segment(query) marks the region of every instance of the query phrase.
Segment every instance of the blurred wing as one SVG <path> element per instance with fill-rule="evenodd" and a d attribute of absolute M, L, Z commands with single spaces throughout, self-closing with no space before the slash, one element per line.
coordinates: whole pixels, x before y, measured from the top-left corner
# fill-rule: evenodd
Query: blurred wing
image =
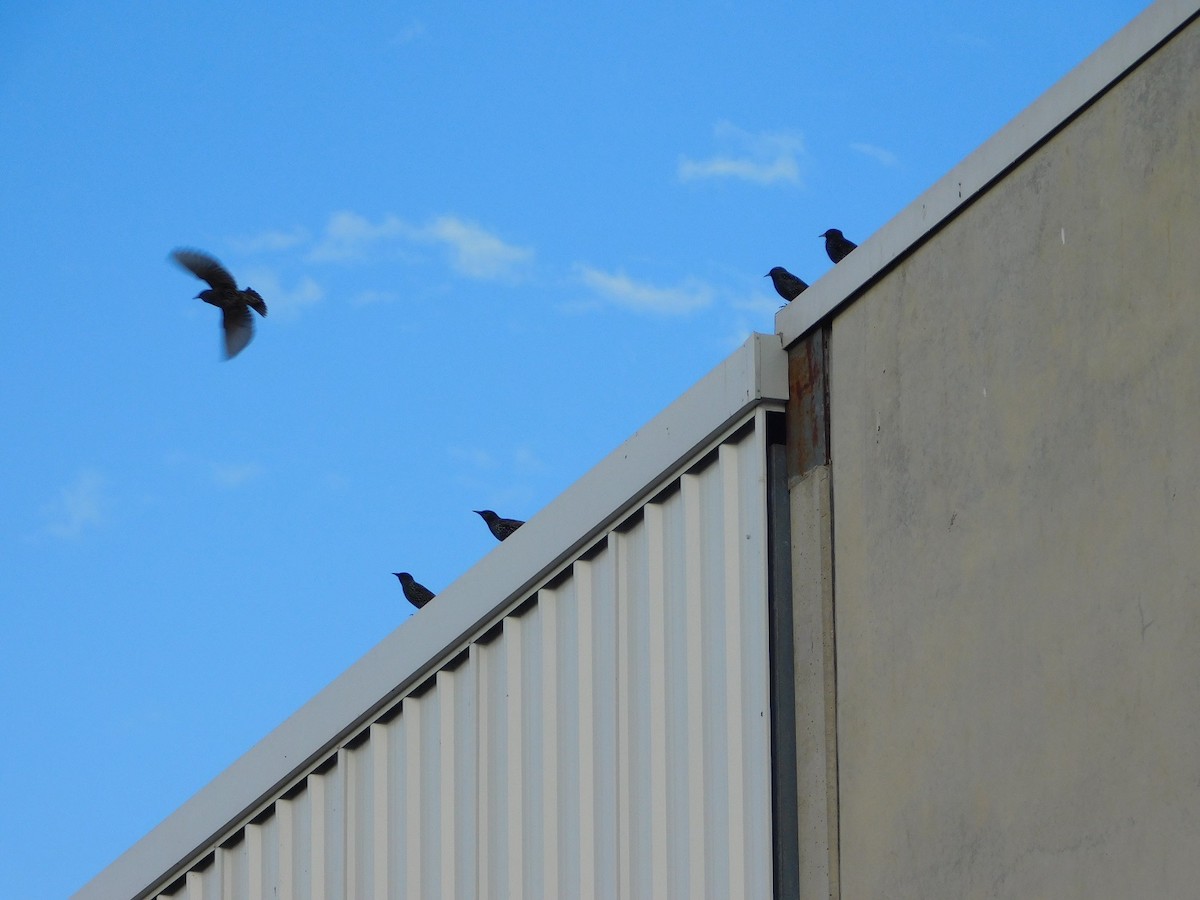
<path fill-rule="evenodd" d="M 222 323 L 224 335 L 226 359 L 231 359 L 243 350 L 249 343 L 253 336 L 253 321 L 248 306 L 239 306 L 234 308 L 226 308 L 222 310 Z"/>
<path fill-rule="evenodd" d="M 180 265 L 199 278 L 207 282 L 213 289 L 237 291 L 236 282 L 227 270 L 213 258 L 201 252 L 187 249 L 176 249 L 172 254 L 172 258 Z"/>

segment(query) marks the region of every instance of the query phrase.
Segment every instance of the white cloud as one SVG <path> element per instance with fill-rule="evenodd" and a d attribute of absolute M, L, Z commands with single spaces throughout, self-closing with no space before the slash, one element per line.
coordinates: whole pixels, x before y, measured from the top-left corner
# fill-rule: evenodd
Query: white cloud
<path fill-rule="evenodd" d="M 461 220 L 453 216 L 444 215 L 439 217 L 423 230 L 423 235 L 450 248 L 454 267 L 462 273 L 477 279 L 492 279 L 510 277 L 518 267 L 533 257 L 533 250 L 511 245 L 473 223 Z"/>
<path fill-rule="evenodd" d="M 853 143 L 849 146 L 852 150 L 876 160 L 886 167 L 896 167 L 899 163 L 899 158 L 893 153 L 883 148 L 864 143 Z"/>
<path fill-rule="evenodd" d="M 387 247 L 394 251 L 406 245 L 417 244 L 441 246 L 449 252 L 451 266 L 459 273 L 475 279 L 491 280 L 515 277 L 522 266 L 534 257 L 533 249 L 510 244 L 477 224 L 451 215 L 440 215 L 423 226 L 416 226 L 390 213 L 376 223 L 354 212 L 342 211 L 331 216 L 321 240 L 308 256 L 310 260 L 320 262 L 344 262 L 364 260 L 379 249 Z"/>
<path fill-rule="evenodd" d="M 710 305 L 713 299 L 713 289 L 698 281 L 689 279 L 677 287 L 662 288 L 635 281 L 622 273 L 607 273 L 588 266 L 579 266 L 580 279 L 598 295 L 617 305 L 636 311 L 667 315 L 686 314 Z"/>
<path fill-rule="evenodd" d="M 88 527 L 103 522 L 105 501 L 104 493 L 105 479 L 97 471 L 85 470 L 68 486 L 60 489 L 57 498 L 44 507 L 44 512 L 48 520 L 45 531 L 55 536 L 68 539 L 77 537 Z"/>
<path fill-rule="evenodd" d="M 676 174 L 681 181 L 717 178 L 734 178 L 762 185 L 778 183 L 801 184 L 800 163 L 805 150 L 802 134 L 791 132 L 748 132 L 728 122 L 720 122 L 713 129 L 718 143 L 729 149 L 705 160 L 695 160 L 681 156 Z"/>
<path fill-rule="evenodd" d="M 247 253 L 268 252 L 275 252 L 290 249 L 308 241 L 310 236 L 306 229 L 298 226 L 289 231 L 277 230 L 269 230 L 249 237 L 234 239 L 232 242 L 239 251 Z"/>

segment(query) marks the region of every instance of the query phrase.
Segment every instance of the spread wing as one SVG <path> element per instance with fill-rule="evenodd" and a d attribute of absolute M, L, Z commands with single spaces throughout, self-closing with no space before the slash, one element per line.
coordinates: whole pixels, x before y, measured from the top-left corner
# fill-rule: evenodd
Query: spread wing
<path fill-rule="evenodd" d="M 207 282 L 212 289 L 237 291 L 236 283 L 231 275 L 217 260 L 199 251 L 187 249 L 175 249 L 171 255 L 174 260 L 197 277 Z"/>
<path fill-rule="evenodd" d="M 225 353 L 227 359 L 232 359 L 246 347 L 253 337 L 253 320 L 248 307 L 243 305 L 233 307 L 222 308 L 222 323 L 224 335 Z"/>

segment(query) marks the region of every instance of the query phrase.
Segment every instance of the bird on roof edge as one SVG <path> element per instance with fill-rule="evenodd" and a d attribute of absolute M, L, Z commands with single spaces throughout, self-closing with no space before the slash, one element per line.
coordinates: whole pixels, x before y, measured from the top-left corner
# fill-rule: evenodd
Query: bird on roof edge
<path fill-rule="evenodd" d="M 846 238 L 839 229 L 830 229 L 818 236 L 825 239 L 825 246 L 828 256 L 835 264 L 839 262 L 855 249 L 858 245 Z"/>
<path fill-rule="evenodd" d="M 413 579 L 412 574 L 405 572 L 391 573 L 399 579 L 405 597 L 415 608 L 420 609 L 435 597 L 434 593 Z"/>
<path fill-rule="evenodd" d="M 801 293 L 808 288 L 808 284 L 782 267 L 776 265 L 763 277 L 770 277 L 777 292 L 784 300 L 789 302 L 797 297 Z"/>
<path fill-rule="evenodd" d="M 246 347 L 253 337 L 254 325 L 250 310 L 254 310 L 264 318 L 267 314 L 267 307 L 262 297 L 250 287 L 240 291 L 233 277 L 215 258 L 196 250 L 180 248 L 171 252 L 171 258 L 182 267 L 210 285 L 209 289 L 201 291 L 195 297 L 221 309 L 225 355 L 226 359 L 232 359 Z"/>
<path fill-rule="evenodd" d="M 524 524 L 523 520 L 499 517 L 493 510 L 475 510 L 474 512 L 482 517 L 491 532 L 498 540 L 503 541 Z"/>

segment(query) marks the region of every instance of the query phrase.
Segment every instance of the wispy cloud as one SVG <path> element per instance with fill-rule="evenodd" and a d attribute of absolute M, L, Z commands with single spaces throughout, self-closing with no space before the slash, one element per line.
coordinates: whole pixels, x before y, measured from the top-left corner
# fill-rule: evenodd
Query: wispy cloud
<path fill-rule="evenodd" d="M 519 445 L 514 452 L 514 462 L 517 469 L 524 472 L 536 472 L 545 469 L 545 464 L 542 459 L 538 456 L 530 446 L 526 445 Z"/>
<path fill-rule="evenodd" d="M 666 315 L 683 315 L 708 306 L 713 302 L 713 292 L 710 287 L 694 279 L 689 279 L 674 287 L 660 287 L 636 281 L 623 273 L 609 273 L 587 266 L 578 266 L 579 279 L 598 296 L 614 304 L 634 311 Z"/>
<path fill-rule="evenodd" d="M 267 304 L 269 313 L 274 316 L 283 315 L 287 316 L 294 315 L 307 308 L 320 302 L 324 296 L 324 290 L 314 279 L 306 275 L 290 288 L 284 286 L 274 272 L 263 268 L 247 271 L 247 286 L 252 285 L 263 297 Z"/>
<path fill-rule="evenodd" d="M 451 215 L 439 215 L 423 226 L 414 225 L 393 214 L 388 214 L 376 222 L 352 211 L 341 211 L 332 216 L 321 239 L 309 255 L 310 260 L 320 262 L 340 262 L 361 261 L 387 247 L 393 251 L 411 245 L 438 245 L 448 252 L 451 266 L 461 274 L 474 279 L 489 280 L 512 278 L 520 274 L 521 268 L 535 256 L 532 249 L 511 244 L 476 223 Z"/>
<path fill-rule="evenodd" d="M 210 474 L 214 483 L 221 487 L 228 488 L 238 487 L 261 476 L 264 470 L 262 466 L 256 463 L 236 464 L 229 464 L 209 463 Z"/>
<path fill-rule="evenodd" d="M 783 300 L 776 294 L 768 280 L 767 285 L 769 293 L 765 292 L 760 296 L 742 296 L 732 299 L 729 304 L 733 309 L 752 313 L 758 315 L 768 315 L 773 316 L 783 304 Z"/>
<path fill-rule="evenodd" d="M 279 230 L 269 230 L 256 235 L 233 239 L 232 243 L 238 250 L 245 253 L 276 252 L 290 249 L 308 241 L 310 236 L 307 230 L 298 226 L 289 231 Z"/>
<path fill-rule="evenodd" d="M 402 46 L 413 42 L 425 35 L 426 29 L 422 22 L 414 21 L 398 31 L 392 38 L 391 42 L 393 45 Z"/>
<path fill-rule="evenodd" d="M 722 178 L 732 178 L 762 185 L 780 183 L 797 185 L 801 183 L 801 162 L 804 152 L 803 136 L 795 132 L 750 132 L 723 120 L 714 127 L 714 135 L 722 150 L 716 155 L 702 160 L 680 157 L 676 176 L 682 181 Z"/>
<path fill-rule="evenodd" d="M 462 463 L 476 469 L 487 470 L 494 469 L 498 463 L 492 453 L 482 448 L 474 447 L 452 446 L 446 450 L 451 459 L 457 463 Z"/>
<path fill-rule="evenodd" d="M 322 238 L 309 254 L 310 260 L 321 262 L 343 262 L 364 260 L 374 248 L 381 244 L 412 237 L 414 229 L 396 215 L 387 215 L 376 224 L 360 214 L 349 211 L 340 211 L 333 214 L 327 224 Z"/>
<path fill-rule="evenodd" d="M 365 306 L 383 303 L 389 303 L 397 300 L 397 296 L 394 292 L 369 289 L 360 292 L 352 297 L 350 301 L 352 306 Z"/>
<path fill-rule="evenodd" d="M 533 258 L 533 250 L 509 244 L 475 224 L 452 216 L 440 216 L 424 229 L 423 233 L 428 239 L 442 244 L 451 250 L 453 266 L 462 273 L 476 279 L 492 279 L 513 276 L 522 264 Z"/>
<path fill-rule="evenodd" d="M 94 470 L 85 470 L 69 485 L 60 489 L 56 498 L 45 506 L 43 510 L 47 520 L 45 529 L 49 534 L 66 539 L 76 538 L 86 529 L 103 521 L 106 502 L 104 490 L 106 484 L 104 477 Z"/>
<path fill-rule="evenodd" d="M 871 158 L 888 167 L 896 167 L 899 163 L 899 159 L 893 152 L 867 143 L 853 143 L 849 146 L 854 151 Z"/>
<path fill-rule="evenodd" d="M 202 477 L 206 476 L 211 483 L 219 487 L 227 489 L 237 488 L 261 477 L 266 470 L 261 464 L 250 462 L 220 462 L 196 456 L 190 452 L 174 451 L 164 456 L 164 461 L 168 466 L 184 468 L 191 473 Z"/>

